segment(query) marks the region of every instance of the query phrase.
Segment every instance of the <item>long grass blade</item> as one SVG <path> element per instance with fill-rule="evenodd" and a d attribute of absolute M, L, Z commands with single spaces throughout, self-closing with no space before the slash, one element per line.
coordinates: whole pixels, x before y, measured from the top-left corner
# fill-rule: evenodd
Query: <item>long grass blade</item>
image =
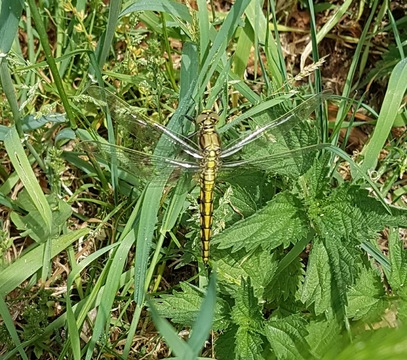
<path fill-rule="evenodd" d="M 372 136 L 367 146 L 363 150 L 364 160 L 362 166 L 363 171 L 367 171 L 375 169 L 380 152 L 384 145 L 390 132 L 398 113 L 398 110 L 403 100 L 403 98 L 407 88 L 407 58 L 400 61 L 393 70 L 389 82 L 388 87 L 378 119 Z"/>

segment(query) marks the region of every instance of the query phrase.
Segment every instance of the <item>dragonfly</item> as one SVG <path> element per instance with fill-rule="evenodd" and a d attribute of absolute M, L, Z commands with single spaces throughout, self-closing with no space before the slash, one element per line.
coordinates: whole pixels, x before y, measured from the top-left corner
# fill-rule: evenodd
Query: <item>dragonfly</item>
<path fill-rule="evenodd" d="M 304 154 L 313 153 L 322 148 L 324 144 L 307 145 L 298 149 L 288 149 L 269 152 L 269 148 L 275 146 L 279 137 L 286 136 L 298 123 L 303 123 L 320 104 L 324 97 L 323 94 L 314 95 L 287 113 L 272 121 L 253 122 L 252 127 L 242 126 L 244 131 L 236 136 L 236 130 L 224 146 L 222 136 L 226 138 L 227 131 L 217 130 L 220 119 L 218 114 L 211 110 L 205 110 L 196 117 L 196 131 L 190 136 L 185 136 L 171 130 L 162 124 L 153 120 L 134 109 L 125 102 L 109 91 L 98 87 L 91 87 L 88 91 L 91 97 L 98 100 L 102 106 L 107 106 L 114 123 L 131 134 L 135 140 L 135 148 L 129 148 L 98 141 L 83 141 L 79 146 L 86 152 L 95 156 L 99 156 L 107 162 L 118 161 L 120 165 L 128 169 L 138 177 L 147 181 L 160 181 L 160 173 L 163 179 L 168 179 L 168 173 L 176 173 L 178 178 L 182 172 L 192 172 L 199 175 L 199 183 L 200 237 L 202 245 L 202 261 L 207 267 L 210 257 L 210 241 L 212 236 L 215 184 L 221 174 L 246 171 L 257 169 L 283 168 L 275 165 L 289 158 L 302 160 Z M 164 144 L 166 155 L 158 155 L 160 145 Z"/>

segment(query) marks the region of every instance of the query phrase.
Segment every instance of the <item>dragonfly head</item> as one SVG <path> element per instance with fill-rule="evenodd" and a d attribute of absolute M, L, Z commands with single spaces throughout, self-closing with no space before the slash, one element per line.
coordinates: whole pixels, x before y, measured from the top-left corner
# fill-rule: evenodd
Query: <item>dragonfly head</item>
<path fill-rule="evenodd" d="M 201 129 L 204 128 L 212 128 L 218 123 L 219 119 L 218 115 L 214 112 L 210 110 L 205 110 L 197 117 L 196 122 L 196 123 Z"/>

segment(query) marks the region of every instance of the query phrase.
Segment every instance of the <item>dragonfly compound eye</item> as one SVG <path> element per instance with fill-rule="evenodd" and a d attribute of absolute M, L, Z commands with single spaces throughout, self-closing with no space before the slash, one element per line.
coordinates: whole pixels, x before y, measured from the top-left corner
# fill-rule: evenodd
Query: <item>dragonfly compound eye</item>
<path fill-rule="evenodd" d="M 203 127 L 207 127 L 214 126 L 218 123 L 219 119 L 218 115 L 214 112 L 209 110 L 205 110 L 197 117 L 196 122 L 198 126 Z"/>

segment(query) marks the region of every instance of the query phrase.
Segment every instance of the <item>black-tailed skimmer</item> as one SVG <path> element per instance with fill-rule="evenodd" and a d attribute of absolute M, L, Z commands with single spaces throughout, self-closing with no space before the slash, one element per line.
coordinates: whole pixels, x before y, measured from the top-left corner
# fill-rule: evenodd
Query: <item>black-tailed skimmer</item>
<path fill-rule="evenodd" d="M 324 144 L 315 144 L 317 138 L 310 140 L 311 127 L 302 127 L 300 132 L 292 133 L 299 123 L 303 125 L 305 121 L 321 102 L 324 95 L 314 95 L 287 113 L 271 122 L 268 108 L 250 119 L 244 114 L 219 130 L 215 128 L 219 121 L 219 116 L 212 111 L 204 110 L 196 119 L 196 143 L 189 137 L 175 133 L 159 123 L 153 121 L 133 109 L 123 101 L 108 91 L 92 87 L 88 93 L 108 107 L 114 124 L 121 126 L 134 136 L 136 145 L 132 149 L 97 141 L 86 141 L 81 143 L 80 147 L 93 155 L 100 156 L 108 162 L 115 158 L 119 165 L 129 170 L 138 177 L 148 180 L 156 181 L 161 178 L 168 179 L 170 173 L 174 171 L 178 174 L 183 171 L 192 171 L 199 174 L 200 192 L 199 200 L 200 208 L 200 233 L 202 244 L 202 257 L 205 264 L 209 262 L 209 246 L 212 233 L 212 224 L 215 181 L 221 173 L 252 171 L 256 169 L 288 171 L 289 167 L 294 165 L 298 168 L 304 168 L 304 155 L 308 154 L 308 168 L 310 154 L 324 147 Z M 165 149 L 167 155 L 161 156 L 160 143 Z M 236 131 L 235 124 L 239 124 L 240 133 Z M 222 129 L 233 129 L 227 132 Z M 278 138 L 285 139 L 279 142 Z"/>

